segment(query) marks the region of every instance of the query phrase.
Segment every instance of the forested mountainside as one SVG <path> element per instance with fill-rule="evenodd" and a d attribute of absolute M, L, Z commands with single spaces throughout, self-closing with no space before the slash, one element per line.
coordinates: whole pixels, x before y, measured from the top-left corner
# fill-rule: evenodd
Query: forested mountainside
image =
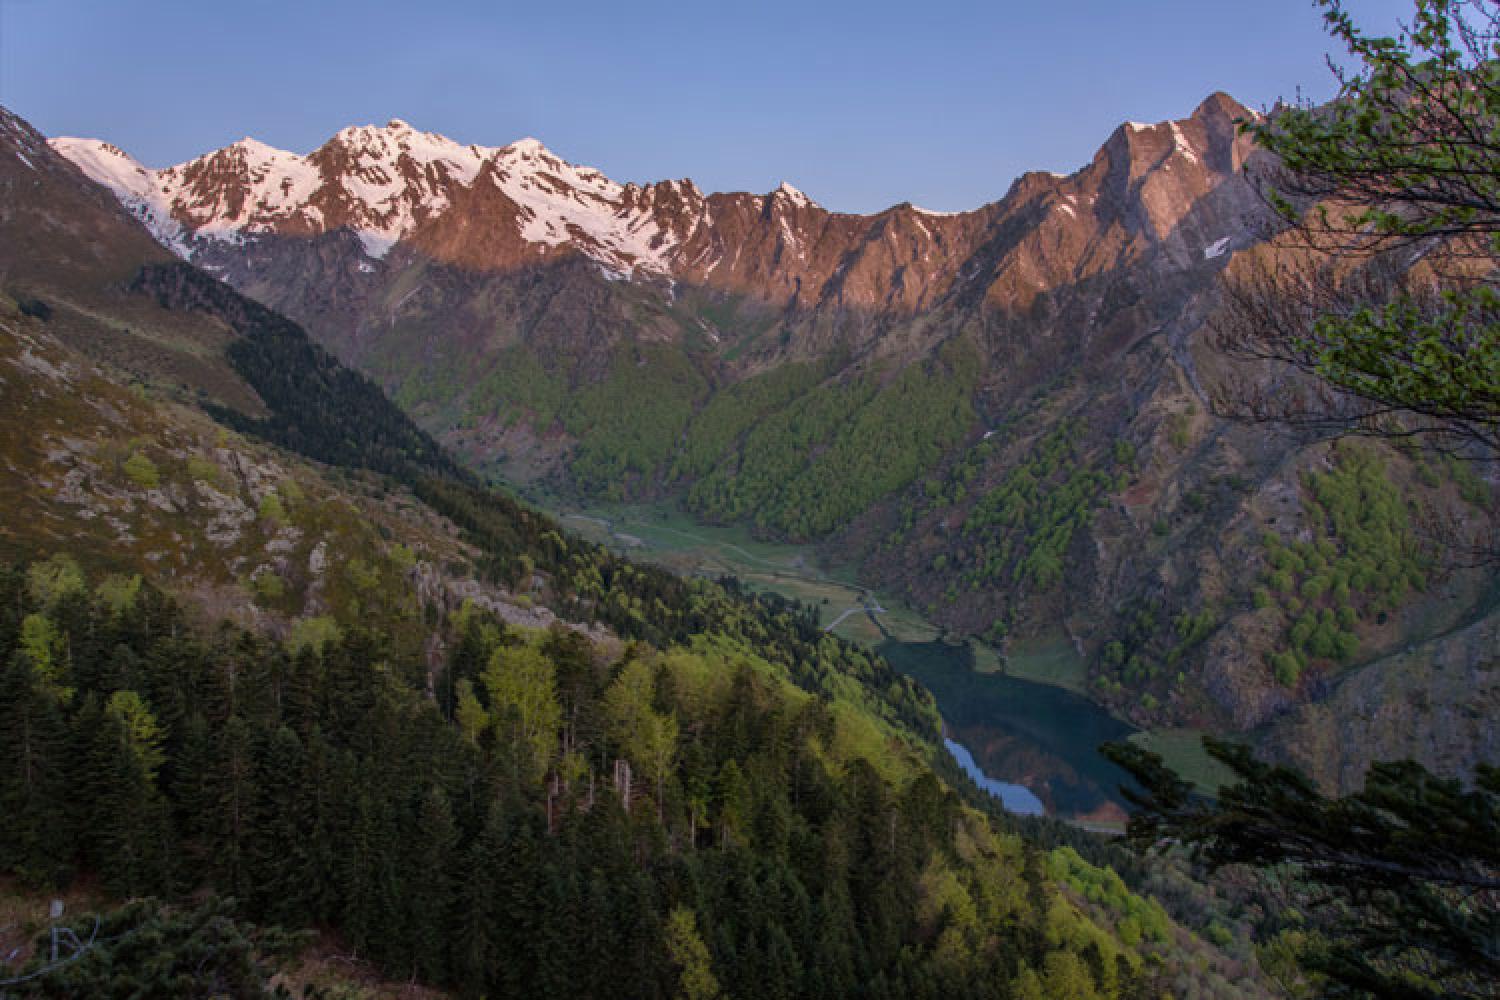
<path fill-rule="evenodd" d="M 1235 903 L 1200 888 L 1143 896 L 1104 866 L 1112 851 L 1087 837 L 1020 835 L 946 763 L 931 697 L 878 658 L 821 632 L 812 609 L 639 565 L 567 536 L 549 518 L 479 484 L 371 385 L 310 343 L 298 327 L 200 272 L 127 242 L 77 247 L 60 221 L 94 188 L 10 115 L 0 153 L 5 222 L 29 241 L 0 246 L 5 275 L 30 245 L 50 248 L 53 263 L 6 284 L 0 303 L 0 418 L 6 427 L 0 505 L 0 888 L 100 885 L 109 898 L 155 895 L 180 905 L 130 908 L 76 928 L 83 956 L 47 974 L 47 951 L 4 930 L 6 989 L 43 997 L 175 989 L 210 967 L 225 994 L 265 996 L 273 967 L 298 945 L 228 919 L 324 931 L 328 946 L 372 960 L 385 974 L 470 996 L 1054 996 L 1255 995 L 1262 990 Z M 228 912 L 187 903 L 210 892 L 235 899 Z M 1148 888 L 1147 872 L 1125 863 L 1132 886 Z"/>
<path fill-rule="evenodd" d="M 474 467 L 595 501 L 667 496 L 705 522 L 747 522 L 769 537 L 820 541 L 831 558 L 856 563 L 865 582 L 899 595 L 956 636 L 978 636 L 1004 652 L 1014 640 L 1066 641 L 1088 665 L 1090 696 L 1137 724 L 1254 733 L 1266 750 L 1347 788 L 1376 754 L 1401 753 L 1459 775 L 1494 751 L 1479 706 L 1497 698 L 1495 581 L 1487 568 L 1442 571 L 1446 553 L 1481 545 L 1497 531 L 1494 485 L 1462 458 L 1371 441 L 1332 445 L 1312 433 L 1234 417 L 1289 389 L 1265 368 L 1227 357 L 1215 344 L 1223 278 L 1286 254 L 1255 178 L 1267 159 L 1235 125 L 1256 115 L 1219 93 L 1181 121 L 1121 126 L 1077 173 L 1023 176 L 1001 200 L 967 213 L 939 216 L 905 204 L 871 217 L 830 213 L 787 186 L 766 196 L 702 194 L 689 181 L 622 187 L 529 141 L 498 149 L 460 146 L 402 123 L 346 130 L 305 158 L 245 142 L 167 171 L 145 171 L 118 150 L 78 139 L 55 145 L 118 195 L 171 248 L 303 323 L 322 345 L 383 383 L 405 409 Z M 1369 717 L 1391 720 L 1379 740 L 1359 735 Z"/>

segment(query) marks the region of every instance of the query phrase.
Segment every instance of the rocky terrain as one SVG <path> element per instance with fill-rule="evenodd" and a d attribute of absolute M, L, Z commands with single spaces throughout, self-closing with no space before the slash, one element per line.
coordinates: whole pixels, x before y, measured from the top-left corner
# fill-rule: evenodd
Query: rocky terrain
<path fill-rule="evenodd" d="M 786 184 L 767 195 L 702 193 L 690 180 L 620 185 L 529 140 L 498 148 L 461 145 L 401 123 L 346 129 L 305 157 L 247 141 L 158 172 L 101 143 L 59 138 L 52 146 L 105 186 L 170 250 L 303 323 L 326 347 L 378 379 L 414 417 L 480 469 L 598 499 L 674 496 L 705 521 L 747 521 L 766 535 L 816 541 L 957 634 L 980 636 L 1005 651 L 1015 639 L 1066 636 L 1089 665 L 1091 695 L 1134 722 L 1253 733 L 1274 751 L 1305 762 L 1318 754 L 1326 782 L 1347 784 L 1382 743 L 1358 735 L 1378 716 L 1434 728 L 1402 747 L 1430 764 L 1462 772 L 1487 751 L 1450 713 L 1496 689 L 1492 654 L 1451 634 L 1493 620 L 1490 575 L 1482 569 L 1435 575 L 1443 544 L 1467 544 L 1494 531 L 1493 489 L 1468 464 L 1374 443 L 1337 445 L 1281 427 L 1233 419 L 1274 377 L 1224 356 L 1212 335 L 1223 274 L 1262 253 L 1276 229 L 1256 186 L 1257 154 L 1235 123 L 1254 114 L 1220 93 L 1180 121 L 1118 127 L 1090 163 L 1071 175 L 1025 174 L 995 203 L 950 216 L 901 205 L 867 217 L 829 212 Z M 1460 671 L 1466 682 L 1436 685 L 1420 711 L 1405 679 L 1419 661 Z M 1372 520 L 1340 514 L 1346 492 L 1381 501 Z"/>
<path fill-rule="evenodd" d="M 533 599 L 543 580 L 527 581 L 514 593 L 480 581 L 476 551 L 455 526 L 405 489 L 393 491 L 388 481 L 322 466 L 215 423 L 199 404 L 228 405 L 248 418 L 264 417 L 267 405 L 224 353 L 238 337 L 230 326 L 203 313 L 168 308 L 125 287 L 142 266 L 172 259 L 102 191 L 51 150 L 30 126 L 7 112 L 0 116 L 0 271 L 7 283 L 0 297 L 0 419 L 10 430 L 0 451 L 1 556 L 14 560 L 63 551 L 84 552 L 89 569 L 170 587 L 210 619 L 227 618 L 284 638 L 353 625 L 374 612 L 408 623 L 415 642 L 424 641 L 423 616 L 451 612 L 468 601 L 522 627 L 546 627 L 558 617 Z M 603 631 L 587 630 L 596 642 L 609 641 Z"/>

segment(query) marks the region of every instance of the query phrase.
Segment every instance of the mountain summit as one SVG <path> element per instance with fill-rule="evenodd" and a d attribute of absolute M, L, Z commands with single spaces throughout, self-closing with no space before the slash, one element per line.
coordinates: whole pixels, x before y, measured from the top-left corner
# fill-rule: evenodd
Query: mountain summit
<path fill-rule="evenodd" d="M 261 234 L 307 237 L 345 228 L 357 234 L 369 259 L 382 259 L 396 243 L 415 238 L 444 243 L 451 227 L 485 232 L 462 256 L 483 258 L 487 266 L 504 267 L 549 257 L 565 244 L 618 276 L 667 273 L 679 236 L 671 229 L 669 203 L 681 199 L 701 207 L 702 197 L 690 181 L 669 182 L 644 189 L 614 182 L 595 169 L 568 163 L 531 137 L 500 147 L 465 145 L 394 119 L 385 124 L 346 127 L 305 157 L 248 138 L 176 166 L 150 171 L 113 145 L 95 140 L 59 137 L 52 145 L 125 202 L 168 247 L 191 260 L 208 241 L 237 242 Z M 800 205 L 812 204 L 803 194 L 785 186 L 776 193 Z"/>
<path fill-rule="evenodd" d="M 512 270 L 576 255 L 596 263 L 611 278 L 684 282 L 804 310 L 823 302 L 911 311 L 933 305 L 945 292 L 1023 203 L 1039 202 L 1038 232 L 1056 245 L 1094 243 L 1118 220 L 1126 242 L 1143 231 L 1154 241 L 1168 240 L 1183 211 L 1237 170 L 1248 148 L 1235 135 L 1233 120 L 1252 113 L 1220 93 L 1182 122 L 1122 126 L 1088 166 L 1068 178 L 1034 173 L 1019 180 L 1005 200 L 962 213 L 930 213 L 906 203 L 867 217 L 830 212 L 786 181 L 768 194 L 702 193 L 690 179 L 621 185 L 592 168 L 568 162 L 531 137 L 500 147 L 465 145 L 400 121 L 344 128 L 305 157 L 248 138 L 180 165 L 151 171 L 108 142 L 71 138 L 53 139 L 53 147 L 108 187 L 176 254 L 211 267 L 225 267 L 223 249 L 264 237 L 315 238 L 342 230 L 357 235 L 367 270 L 401 243 L 423 257 L 485 271 Z M 1184 263 L 1228 234 L 1214 232 L 1202 248 L 1179 248 Z M 1037 275 L 1027 281 L 1053 284 L 1061 275 Z"/>
<path fill-rule="evenodd" d="M 1290 546 L 1340 554 L 1356 543 L 1323 514 L 1321 489 L 1388 489 L 1441 521 L 1481 528 L 1491 509 L 1406 453 L 1367 454 L 1225 418 L 1220 404 L 1288 392 L 1268 369 L 1229 364 L 1211 338 L 1227 272 L 1278 259 L 1274 218 L 1249 176 L 1260 153 L 1236 124 L 1254 113 L 1216 93 L 1181 120 L 1120 124 L 1074 174 L 1025 173 L 994 203 L 947 215 L 903 204 L 867 216 L 830 212 L 785 183 L 767 194 L 704 193 L 689 180 L 627 185 L 566 161 L 532 138 L 501 147 L 465 146 L 398 121 L 344 129 L 306 157 L 245 140 L 183 165 L 152 172 L 105 143 L 58 139 L 53 147 L 114 192 L 93 191 L 94 203 L 121 202 L 169 247 L 241 292 L 299 321 L 323 345 L 376 379 L 422 425 L 480 471 L 588 503 L 669 500 L 705 522 L 744 524 L 773 539 L 813 544 L 957 635 L 980 636 L 994 645 L 1069 650 L 1093 697 L 1138 725 L 1265 733 L 1260 746 L 1331 781 L 1365 773 L 1374 741 L 1345 739 L 1334 754 L 1315 735 L 1388 710 L 1406 713 L 1393 735 L 1445 731 L 1442 745 L 1390 744 L 1379 756 L 1469 762 L 1481 756 L 1485 733 L 1434 721 L 1475 689 L 1472 655 L 1495 626 L 1480 574 L 1396 599 L 1350 582 L 1347 609 L 1318 610 L 1360 643 L 1363 683 L 1339 686 L 1340 662 L 1324 657 L 1296 672 L 1278 668 L 1312 621 L 1270 599 Z M 1411 675 L 1411 655 L 1451 672 L 1427 708 L 1410 711 L 1383 679 Z M 83 181 L 30 135 L 0 172 L 31 191 L 39 177 L 21 158 Z M 170 368 L 183 369 L 201 353 L 181 352 Z M 165 257 L 139 230 L 134 244 Z"/>

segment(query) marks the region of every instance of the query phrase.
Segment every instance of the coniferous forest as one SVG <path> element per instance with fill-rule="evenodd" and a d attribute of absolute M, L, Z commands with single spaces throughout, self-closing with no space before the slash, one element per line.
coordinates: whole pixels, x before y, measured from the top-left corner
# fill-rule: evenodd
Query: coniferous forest
<path fill-rule="evenodd" d="M 330 928 L 392 976 L 449 987 L 466 996 L 1069 996 L 1152 996 L 1170 923 L 1158 905 L 1134 901 L 1133 931 L 1121 938 L 1066 901 L 1046 871 L 1050 855 L 995 827 L 934 776 L 903 732 L 794 684 L 786 663 L 722 633 L 662 652 L 637 642 L 611 660 L 576 631 L 519 632 L 468 606 L 451 620 L 452 651 L 434 671 L 376 628 L 292 648 L 228 625 L 204 629 L 165 595 L 138 580 L 87 581 L 71 560 L 60 558 L 0 573 L 0 748 L 17 765 L 0 776 L 0 864 L 30 885 L 60 887 L 88 873 L 116 898 L 186 899 L 207 890 L 234 901 L 232 913 L 262 926 Z M 38 995 L 64 995 L 90 979 L 38 979 Z"/>
<path fill-rule="evenodd" d="M 414 70 L 419 47 L 508 95 L 526 78 L 558 109 L 606 109 L 591 127 L 622 149 L 663 127 L 753 173 L 778 142 L 828 142 L 874 185 L 893 164 L 947 193 L 965 164 L 958 140 L 998 135 L 1046 164 L 1076 115 L 990 37 L 1015 32 L 981 4 L 940 12 L 941 46 L 873 22 L 836 73 L 845 26 L 799 8 L 764 38 L 706 8 L 676 24 L 646 4 L 595 37 L 542 8 L 466 17 L 463 41 L 507 59 L 462 59 L 444 4 L 386 19 L 323 4 L 230 22 L 213 4 L 175 21 L 150 5 L 81 18 L 74 3 L 6 8 L 5 102 L 18 78 L 46 128 L 98 119 L 71 103 L 113 65 L 120 136 L 52 137 L 0 106 L 0 998 L 403 1000 L 606 997 L 639 1000 L 1248 1000 L 1500 998 L 1500 375 L 1500 0 L 1413 0 L 1401 21 L 1342 0 L 1311 0 L 1332 52 L 1328 90 L 1255 108 L 1216 91 L 1185 117 L 1120 123 L 1071 174 L 1030 170 L 961 210 L 829 207 L 785 182 L 764 195 L 673 180 L 620 183 L 525 139 L 490 147 L 391 121 L 342 129 L 306 154 L 247 139 L 160 170 L 142 120 L 176 117 L 165 97 L 202 96 L 214 116 L 263 110 L 273 81 L 329 97 L 351 80 L 359 107 L 407 101 L 350 29 L 402 24 L 387 56 Z M 1259 101 L 1303 55 L 1288 25 L 1166 3 L 1111 19 L 1035 10 L 1071 40 L 1046 59 L 1079 80 L 1124 57 L 1093 114 L 1202 82 L 1198 56 Z M 137 50 L 188 51 L 212 28 L 247 45 L 274 24 L 273 62 L 183 95 L 133 91 L 162 67 Z M 645 52 L 671 94 L 609 62 Z M 954 101 L 952 71 L 968 93 L 1020 66 L 1025 82 Z M 599 101 L 593 71 L 608 67 L 633 109 Z M 300 101 L 271 109 L 290 134 L 311 134 Z M 827 81 L 786 73 L 797 37 Z M 342 43 L 307 60 L 295 48 L 323 28 Z M 474 111 L 437 85 L 455 126 Z M 775 71 L 755 88 L 713 73 Z M 66 38 L 70 60 L 28 36 Z"/>

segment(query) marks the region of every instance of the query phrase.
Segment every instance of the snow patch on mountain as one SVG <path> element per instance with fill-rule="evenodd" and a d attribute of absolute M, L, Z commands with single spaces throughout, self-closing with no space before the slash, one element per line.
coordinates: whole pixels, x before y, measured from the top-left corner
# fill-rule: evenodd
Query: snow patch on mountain
<path fill-rule="evenodd" d="M 181 222 L 185 216 L 194 235 L 229 242 L 240 242 L 247 233 L 272 230 L 276 222 L 296 213 L 320 186 L 319 171 L 298 154 L 276 148 L 248 137 L 204 158 L 159 172 L 159 178 L 173 208 L 173 216 Z"/>
<path fill-rule="evenodd" d="M 670 253 L 678 245 L 675 237 L 660 225 L 647 206 L 627 208 L 626 188 L 592 168 L 576 166 L 554 155 L 535 139 L 525 139 L 493 152 L 493 183 L 522 209 L 521 236 L 530 243 L 554 246 L 570 243 L 611 272 L 628 276 L 637 270 L 660 274 L 668 274 Z"/>
<path fill-rule="evenodd" d="M 172 218 L 170 198 L 155 172 L 147 168 L 117 147 L 98 140 L 67 137 L 50 139 L 52 149 L 75 164 L 92 180 L 112 190 L 123 206 L 143 224 L 157 241 L 185 260 L 191 255 L 184 228 Z"/>
<path fill-rule="evenodd" d="M 783 198 L 795 205 L 801 207 L 816 207 L 817 203 L 803 192 L 783 180 L 772 194 Z"/>
<path fill-rule="evenodd" d="M 1198 157 L 1183 132 L 1179 124 L 1174 121 L 1170 125 L 1175 151 L 1191 163 L 1198 163 Z"/>
<path fill-rule="evenodd" d="M 386 124 L 347 127 L 306 157 L 247 138 L 203 157 L 161 170 L 150 170 L 107 142 L 70 138 L 53 140 L 53 147 L 106 187 L 166 245 L 187 259 L 197 238 L 239 242 L 248 234 L 279 231 L 321 232 L 334 227 L 330 213 L 358 235 L 367 258 L 380 259 L 421 224 L 449 209 L 455 188 L 472 188 L 484 173 L 519 208 L 518 233 L 528 243 L 549 248 L 569 244 L 616 274 L 667 273 L 678 239 L 657 220 L 649 199 L 626 198 L 626 189 L 592 168 L 570 164 L 530 137 L 500 148 L 461 144 L 394 119 Z M 788 185 L 778 192 L 799 205 L 813 202 Z M 688 182 L 670 189 L 700 202 L 703 196 Z"/>

